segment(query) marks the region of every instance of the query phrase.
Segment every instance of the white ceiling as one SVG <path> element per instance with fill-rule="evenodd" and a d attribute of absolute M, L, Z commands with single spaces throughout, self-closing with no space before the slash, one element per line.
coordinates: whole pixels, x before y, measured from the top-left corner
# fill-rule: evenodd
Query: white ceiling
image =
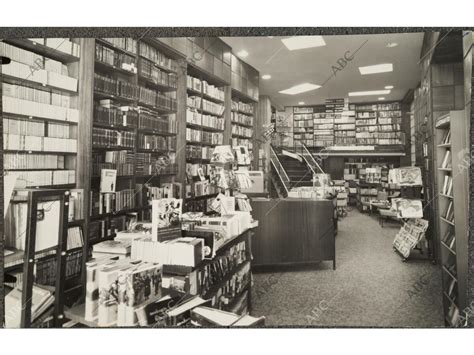
<path fill-rule="evenodd" d="M 420 80 L 420 72 L 419 61 L 423 37 L 423 33 L 402 34 L 352 35 L 337 36 L 324 35 L 326 46 L 289 51 L 280 39 L 289 37 L 222 37 L 225 42 L 231 46 L 234 55 L 243 49 L 249 53 L 247 57 L 242 59 L 260 71 L 260 75 L 269 74 L 273 77 L 269 80 L 263 80 L 260 76 L 260 94 L 270 96 L 273 102 L 279 106 L 292 106 L 303 100 L 306 104 L 321 104 L 328 98 L 340 98 L 348 96 L 348 92 L 355 91 L 381 90 L 388 85 L 393 85 L 394 89 L 388 95 L 384 95 L 386 101 L 402 99 L 408 90 L 416 87 Z M 393 72 L 368 75 L 361 75 L 358 67 L 378 64 L 383 63 L 393 63 Z M 280 91 L 305 82 L 321 85 L 319 89 L 295 95 L 279 94 Z M 349 61 L 345 67 L 334 75 L 333 66 L 341 68 L 337 61 L 348 51 L 348 56 L 353 55 L 353 60 Z M 364 102 L 377 101 L 378 96 L 350 97 L 350 102 Z M 388 48 L 386 44 L 392 42 L 399 43 L 396 47 Z"/>

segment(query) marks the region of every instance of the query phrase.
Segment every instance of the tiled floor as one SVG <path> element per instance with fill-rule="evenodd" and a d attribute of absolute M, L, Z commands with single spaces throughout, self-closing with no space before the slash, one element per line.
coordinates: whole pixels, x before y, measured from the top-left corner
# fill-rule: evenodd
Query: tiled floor
<path fill-rule="evenodd" d="M 252 297 L 253 315 L 264 315 L 268 326 L 326 326 L 393 327 L 443 327 L 442 295 L 441 288 L 441 272 L 439 267 L 419 257 L 418 252 L 414 252 L 415 258 L 404 263 L 392 248 L 392 242 L 399 226 L 392 224 L 381 229 L 376 218 L 353 209 L 347 216 L 339 222 L 339 230 L 336 239 L 336 249 L 337 269 L 332 271 L 332 262 L 325 262 L 313 267 L 290 271 L 283 270 L 273 273 L 254 273 L 254 284 Z"/>

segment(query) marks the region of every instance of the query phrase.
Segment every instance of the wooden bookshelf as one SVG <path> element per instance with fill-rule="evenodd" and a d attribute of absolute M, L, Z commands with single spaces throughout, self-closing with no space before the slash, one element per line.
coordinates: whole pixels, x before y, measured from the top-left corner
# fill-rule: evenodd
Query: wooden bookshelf
<path fill-rule="evenodd" d="M 217 196 L 216 191 L 198 193 L 200 181 L 197 169 L 202 169 L 206 180 L 210 179 L 208 172 L 210 159 L 215 146 L 221 144 L 226 144 L 225 137 L 225 132 L 229 124 L 227 117 L 229 108 L 226 104 L 228 92 L 227 88 L 229 83 L 202 67 L 193 63 L 188 63 L 186 79 L 186 104 L 185 127 L 186 132 L 185 161 L 186 174 L 184 183 L 188 192 L 185 199 L 185 210 L 193 211 L 209 212 L 208 205 L 210 200 Z"/>
<path fill-rule="evenodd" d="M 462 313 L 467 304 L 467 210 L 467 189 L 462 180 L 466 170 L 459 159 L 459 153 L 468 146 L 463 140 L 464 118 L 464 111 L 453 111 L 439 117 L 435 123 L 435 137 L 434 142 L 436 154 L 437 177 L 436 175 L 438 197 L 436 201 L 438 216 L 438 226 L 440 245 L 440 254 L 442 269 L 443 302 L 445 314 L 446 325 L 452 327 L 460 327 L 462 322 L 452 314 L 458 313 L 461 317 L 466 317 Z"/>
<path fill-rule="evenodd" d="M 97 213 L 97 207 L 90 211 L 90 221 L 95 224 L 95 228 L 89 228 L 89 239 L 95 243 L 110 238 L 118 227 L 112 225 L 119 216 L 136 215 L 140 218 L 149 218 L 150 206 L 141 205 L 143 201 L 138 200 L 142 183 L 157 186 L 164 182 L 174 182 L 176 171 L 177 129 L 178 81 L 178 56 L 170 54 L 160 42 L 150 38 L 144 38 L 139 41 L 131 38 L 100 38 L 95 40 L 94 83 L 94 105 L 92 117 L 93 140 L 92 145 L 92 167 L 90 175 L 91 206 L 101 205 L 100 182 L 100 173 L 102 169 L 117 169 L 116 195 L 124 190 L 127 201 L 122 208 L 114 208 Z M 166 167 L 158 166 L 156 162 L 166 156 L 171 164 Z"/>

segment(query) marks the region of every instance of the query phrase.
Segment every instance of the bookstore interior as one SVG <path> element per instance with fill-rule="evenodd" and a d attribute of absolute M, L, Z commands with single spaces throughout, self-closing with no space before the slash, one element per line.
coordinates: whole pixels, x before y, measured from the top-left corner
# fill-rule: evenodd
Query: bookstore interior
<path fill-rule="evenodd" d="M 472 57 L 473 33 L 466 31 L 354 35 L 227 37 L 12 38 L 0 41 L 2 136 L 2 236 L 0 246 L 3 326 L 8 328 L 165 327 L 341 327 L 465 327 L 474 309 L 468 302 L 468 218 Z"/>

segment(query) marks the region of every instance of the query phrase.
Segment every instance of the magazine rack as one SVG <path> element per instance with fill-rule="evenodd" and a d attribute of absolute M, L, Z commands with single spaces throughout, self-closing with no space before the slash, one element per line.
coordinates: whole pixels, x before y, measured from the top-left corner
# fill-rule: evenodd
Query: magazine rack
<path fill-rule="evenodd" d="M 25 250 L 25 255 L 23 271 L 21 320 L 20 328 L 28 328 L 35 326 L 32 322 L 32 298 L 34 279 L 34 267 L 37 260 L 35 255 L 36 237 L 36 230 L 38 218 L 42 213 L 38 208 L 38 202 L 56 201 L 60 201 L 58 244 L 54 247 L 57 260 L 56 280 L 54 294 L 55 298 L 54 307 L 52 314 L 53 320 L 53 327 L 60 327 L 63 317 L 64 300 L 62 296 L 64 292 L 66 269 L 67 243 L 68 214 L 69 198 L 70 192 L 67 190 L 37 190 L 28 192 L 28 207 Z"/>

